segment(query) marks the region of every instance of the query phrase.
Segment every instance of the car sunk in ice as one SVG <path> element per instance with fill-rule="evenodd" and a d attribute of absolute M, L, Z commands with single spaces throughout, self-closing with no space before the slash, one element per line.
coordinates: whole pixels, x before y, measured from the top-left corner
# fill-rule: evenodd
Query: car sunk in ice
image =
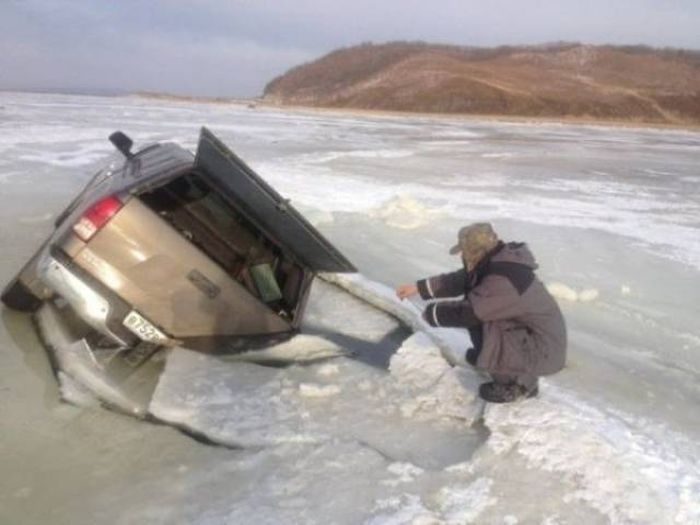
<path fill-rule="evenodd" d="M 318 272 L 354 272 L 355 267 L 283 198 L 207 129 L 202 128 L 196 155 L 173 143 L 157 143 L 132 154 L 132 141 L 120 131 L 109 137 L 119 151 L 105 168 L 100 170 L 55 222 L 55 231 L 2 292 L 2 300 L 7 307 L 32 312 L 47 301 L 83 321 L 86 335 L 102 347 L 132 348 L 142 343 L 165 346 L 183 343 L 192 348 L 213 346 L 228 338 L 290 333 L 299 327 L 313 276 Z"/>

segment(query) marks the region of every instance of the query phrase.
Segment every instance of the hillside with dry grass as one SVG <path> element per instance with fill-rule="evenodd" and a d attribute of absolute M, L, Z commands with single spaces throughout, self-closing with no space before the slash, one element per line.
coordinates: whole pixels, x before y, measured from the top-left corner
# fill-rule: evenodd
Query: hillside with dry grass
<path fill-rule="evenodd" d="M 298 66 L 270 82 L 264 89 L 264 100 L 270 103 L 322 107 L 526 117 L 569 118 L 674 124 L 700 124 L 700 51 L 660 50 L 641 46 L 627 47 L 560 44 L 527 47 L 473 48 L 399 42 L 379 45 L 367 44 L 335 51 L 313 62 Z"/>

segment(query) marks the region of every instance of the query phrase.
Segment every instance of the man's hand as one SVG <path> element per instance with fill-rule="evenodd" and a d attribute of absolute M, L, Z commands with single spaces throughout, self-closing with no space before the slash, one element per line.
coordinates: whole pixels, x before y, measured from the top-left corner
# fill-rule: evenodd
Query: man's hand
<path fill-rule="evenodd" d="M 415 284 L 405 284 L 399 286 L 396 290 L 396 294 L 398 298 L 402 300 L 417 294 L 419 290 Z"/>

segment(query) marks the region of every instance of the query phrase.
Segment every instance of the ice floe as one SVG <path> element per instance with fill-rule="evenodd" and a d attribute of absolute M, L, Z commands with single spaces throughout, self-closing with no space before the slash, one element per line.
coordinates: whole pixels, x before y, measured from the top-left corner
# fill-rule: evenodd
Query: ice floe
<path fill-rule="evenodd" d="M 365 523 L 468 523 L 527 516 L 526 508 L 511 499 L 506 510 L 498 511 L 496 492 L 514 490 L 508 469 L 493 468 L 494 461 L 511 464 L 513 469 L 536 469 L 538 479 L 557 481 L 546 497 L 558 502 L 553 508 L 569 507 L 569 516 L 585 515 L 584 507 L 593 508 L 612 523 L 691 523 L 700 518 L 700 509 L 695 498 L 700 482 L 695 464 L 696 444 L 679 450 L 670 434 L 668 443 L 615 414 L 603 412 L 565 390 L 543 381 L 541 398 L 508 405 L 489 405 L 483 415 L 490 434 L 469 463 L 468 445 L 459 452 L 459 435 L 469 436 L 470 426 L 483 408 L 474 396 L 480 377 L 464 367 L 450 367 L 432 335 L 419 329 L 392 356 L 388 373 L 344 357 L 328 363 L 277 369 L 242 363 L 235 365 L 183 350 L 172 354 L 151 409 L 156 416 L 204 433 L 216 440 L 238 446 L 304 445 L 326 446 L 339 440 L 355 444 L 357 454 L 367 446 L 387 461 L 365 471 L 366 483 L 375 485 L 376 498 Z M 367 300 L 421 326 L 412 309 L 391 298 L 391 291 L 360 276 L 343 276 L 338 280 Z M 550 522 L 556 523 L 556 513 L 551 513 Z M 523 458 L 520 467 L 513 454 Z M 603 521 L 591 516 L 591 523 Z"/>
<path fill-rule="evenodd" d="M 546 283 L 547 290 L 557 299 L 569 302 L 592 302 L 599 298 L 600 293 L 596 288 L 586 288 L 579 290 L 577 290 L 563 283 L 557 282 Z"/>
<path fill-rule="evenodd" d="M 229 361 L 247 361 L 260 364 L 271 363 L 280 363 L 303 362 L 319 360 L 338 356 L 347 355 L 351 352 L 343 348 L 338 344 L 323 337 L 305 334 L 298 334 L 288 340 L 278 344 L 235 354 L 225 357 Z"/>
<path fill-rule="evenodd" d="M 439 212 L 433 210 L 422 204 L 412 196 L 403 194 L 395 197 L 389 200 L 377 208 L 369 212 L 369 216 L 383 221 L 389 226 L 401 229 L 415 229 L 426 225 L 439 216 Z"/>

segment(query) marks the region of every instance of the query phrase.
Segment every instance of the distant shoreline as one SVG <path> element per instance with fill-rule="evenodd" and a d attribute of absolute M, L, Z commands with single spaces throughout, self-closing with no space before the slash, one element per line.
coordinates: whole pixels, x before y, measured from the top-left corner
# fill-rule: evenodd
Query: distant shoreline
<path fill-rule="evenodd" d="M 700 124 L 688 123 L 665 123 L 625 120 L 607 120 L 577 117 L 537 117 L 509 115 L 419 112 L 348 108 L 342 108 L 275 104 L 261 101 L 256 103 L 256 107 L 260 109 L 275 109 L 300 112 L 315 112 L 327 114 L 335 114 L 343 116 L 356 116 L 426 118 L 442 120 L 489 121 L 518 124 L 548 124 L 579 125 L 603 127 L 617 127 L 621 128 L 686 130 L 700 133 Z"/>
<path fill-rule="evenodd" d="M 132 98 L 187 103 L 246 106 L 252 109 L 326 114 L 331 115 L 359 117 L 422 118 L 458 121 L 487 121 L 518 124 L 551 124 L 625 128 L 627 129 L 682 130 L 700 133 L 700 124 L 688 123 L 666 123 L 626 120 L 608 120 L 568 116 L 554 117 L 537 117 L 510 115 L 423 112 L 313 106 L 273 103 L 260 98 L 218 97 L 193 96 L 162 93 L 137 92 L 112 94 L 84 93 L 60 91 L 38 91 L 11 89 L 0 89 L 0 93 L 10 93 L 44 95 L 77 96 L 108 98 Z"/>
<path fill-rule="evenodd" d="M 246 105 L 254 109 L 272 109 L 299 112 L 314 112 L 326 114 L 334 114 L 342 116 L 353 116 L 425 118 L 448 120 L 456 120 L 491 121 L 507 123 L 528 124 L 560 124 L 645 129 L 662 129 L 700 131 L 700 123 L 666 123 L 626 120 L 608 120 L 578 117 L 535 117 L 511 115 L 423 112 L 331 107 L 273 103 L 260 98 L 199 97 L 152 93 L 131 93 L 123 96 L 136 97 L 150 99 L 200 103 Z"/>

